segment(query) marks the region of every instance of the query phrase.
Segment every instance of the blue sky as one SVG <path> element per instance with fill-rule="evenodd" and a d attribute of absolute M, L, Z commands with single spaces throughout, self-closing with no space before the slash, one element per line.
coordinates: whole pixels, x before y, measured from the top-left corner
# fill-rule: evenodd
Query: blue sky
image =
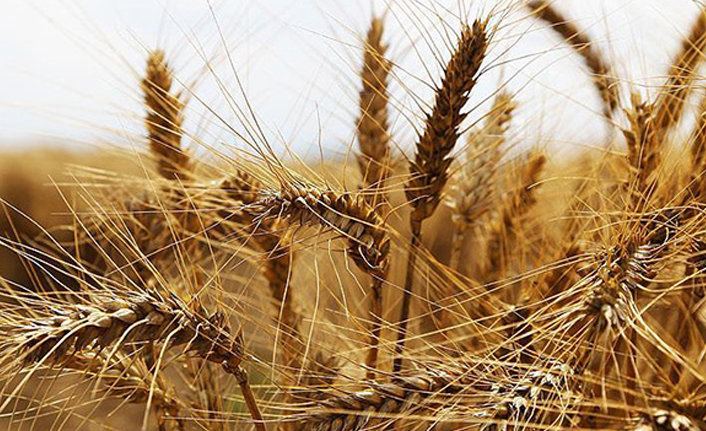
<path fill-rule="evenodd" d="M 87 144 L 108 145 L 137 145 L 142 109 L 137 85 L 147 49 L 163 47 L 177 70 L 177 79 L 191 90 L 187 127 L 207 145 L 242 145 L 236 134 L 246 135 L 253 123 L 239 112 L 249 102 L 268 141 L 280 152 L 287 146 L 305 154 L 317 153 L 320 146 L 343 156 L 350 146 L 355 115 L 360 36 L 373 10 L 386 13 L 391 58 L 400 66 L 391 88 L 395 102 L 393 127 L 398 145 L 404 149 L 412 140 L 420 111 L 418 107 L 431 99 L 428 84 L 440 71 L 433 54 L 448 55 L 448 31 L 458 27 L 458 15 L 474 16 L 478 9 L 503 10 L 491 2 L 408 0 L 391 1 L 313 0 L 242 0 L 238 1 L 164 0 L 2 0 L 3 12 L 0 16 L 0 148 L 46 143 L 75 147 Z M 504 19 L 492 56 L 496 64 L 482 78 L 472 106 L 482 106 L 500 82 L 509 81 L 508 88 L 519 92 L 518 98 L 532 103 L 532 109 L 520 110 L 519 128 L 538 140 L 550 135 L 558 142 L 575 143 L 602 137 L 606 129 L 596 113 L 600 105 L 579 61 L 556 38 L 524 17 L 520 7 Z M 649 86 L 660 82 L 649 77 L 663 76 L 682 35 L 686 33 L 697 9 L 691 0 L 672 0 L 666 8 L 664 0 L 559 0 L 558 7 L 581 24 L 608 53 L 620 74 L 635 88 L 649 92 Z"/>

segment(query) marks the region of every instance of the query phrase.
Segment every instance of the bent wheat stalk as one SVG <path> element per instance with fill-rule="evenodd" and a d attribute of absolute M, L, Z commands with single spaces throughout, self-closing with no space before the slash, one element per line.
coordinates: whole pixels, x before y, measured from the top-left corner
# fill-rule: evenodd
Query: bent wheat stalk
<path fill-rule="evenodd" d="M 528 5 L 534 15 L 548 24 L 552 30 L 561 36 L 566 43 L 572 46 L 576 53 L 582 57 L 591 73 L 593 82 L 599 93 L 604 105 L 604 114 L 609 119 L 620 104 L 619 86 L 613 75 L 613 71 L 596 46 L 588 37 L 586 33 L 579 30 L 574 23 L 566 18 L 551 4 L 543 0 L 531 0 Z"/>

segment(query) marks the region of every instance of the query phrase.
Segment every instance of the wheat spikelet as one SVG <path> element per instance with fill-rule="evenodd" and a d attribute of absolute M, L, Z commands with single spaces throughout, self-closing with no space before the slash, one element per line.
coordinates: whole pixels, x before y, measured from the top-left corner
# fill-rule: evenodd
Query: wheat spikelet
<path fill-rule="evenodd" d="M 475 85 L 488 45 L 487 23 L 476 19 L 471 27 L 464 27 L 454 53 L 446 67 L 441 85 L 436 91 L 433 109 L 426 117 L 424 133 L 418 138 L 414 160 L 410 162 L 410 179 L 405 188 L 405 195 L 412 208 L 410 216 L 411 240 L 409 250 L 403 300 L 401 308 L 395 352 L 397 356 L 394 361 L 394 371 L 400 371 L 402 364 L 401 354 L 406 336 L 413 285 L 414 269 L 416 262 L 417 250 L 421 245 L 422 222 L 433 214 L 441 201 L 443 190 L 448 180 L 448 170 L 453 160 L 450 155 L 459 137 L 459 128 L 467 114 L 460 112 L 468 101 L 471 91 Z"/>
<path fill-rule="evenodd" d="M 505 134 L 515 106 L 509 94 L 501 93 L 496 98 L 492 109 L 485 123 L 481 129 L 473 132 L 469 137 L 468 150 L 466 154 L 467 160 L 461 172 L 461 176 L 451 188 L 448 204 L 452 211 L 452 219 L 454 223 L 454 230 L 452 242 L 452 252 L 449 266 L 455 269 L 459 269 L 460 257 L 465 234 L 492 206 L 493 184 L 499 162 L 502 155 L 502 147 L 505 142 Z"/>
<path fill-rule="evenodd" d="M 324 189 L 298 182 L 294 182 L 280 190 L 263 189 L 258 200 L 243 209 L 257 219 L 279 218 L 300 226 L 321 226 L 345 237 L 349 243 L 349 255 L 359 268 L 372 275 L 383 277 L 388 265 L 389 239 L 379 216 L 360 196 L 348 193 L 338 193 L 332 190 Z"/>
<path fill-rule="evenodd" d="M 642 101 L 636 93 L 632 97 L 633 109 L 627 113 L 630 123 L 630 129 L 623 131 L 627 142 L 627 157 L 631 172 L 629 186 L 634 192 L 644 196 L 651 192 L 656 183 L 654 177 L 658 169 L 661 159 L 662 141 L 657 130 L 657 119 L 654 105 Z"/>
<path fill-rule="evenodd" d="M 584 60 L 592 75 L 592 79 L 605 106 L 604 110 L 606 117 L 610 117 L 618 107 L 620 102 L 619 86 L 614 77 L 612 69 L 595 46 L 584 32 L 579 30 L 574 23 L 567 19 L 551 4 L 543 0 L 532 0 L 527 5 L 537 17 L 549 24 L 550 28 L 562 37 Z"/>
<path fill-rule="evenodd" d="M 640 313 L 637 304 L 638 294 L 649 286 L 655 274 L 659 272 L 664 256 L 677 240 L 674 236 L 675 220 L 658 221 L 647 221 L 642 228 L 628 230 L 623 234 L 618 234 L 613 245 L 596 253 L 589 273 L 582 281 L 587 287 L 584 304 L 580 311 L 586 320 L 580 326 L 587 330 L 586 335 L 592 342 L 606 336 L 630 340 L 631 346 L 635 345 L 635 322 L 639 319 Z M 604 353 L 592 347 L 583 351 L 578 362 L 580 368 L 589 367 L 596 357 L 600 358 Z M 628 372 L 636 373 L 633 363 L 628 361 L 626 365 Z"/>
<path fill-rule="evenodd" d="M 150 150 L 157 160 L 158 171 L 165 179 L 187 179 L 190 174 L 190 159 L 181 147 L 183 115 L 184 104 L 179 97 L 170 93 L 172 85 L 172 71 L 166 63 L 163 51 L 157 50 L 150 53 L 147 64 L 146 75 L 141 84 L 144 95 L 144 101 L 147 108 L 145 123 L 148 133 L 149 144 Z"/>
<path fill-rule="evenodd" d="M 687 99 L 694 87 L 693 82 L 696 77 L 699 66 L 704 62 L 704 48 L 706 48 L 706 11 L 700 6 L 699 15 L 691 28 L 690 32 L 683 41 L 681 50 L 677 55 L 670 69 L 667 81 L 657 100 L 655 111 L 655 128 L 662 140 L 669 129 L 678 124 L 682 116 Z"/>
<path fill-rule="evenodd" d="M 373 18 L 366 39 L 361 73 L 362 87 L 359 97 L 359 108 L 361 113 L 357 123 L 357 135 L 361 153 L 358 158 L 358 164 L 363 176 L 363 185 L 373 193 L 367 200 L 384 218 L 385 210 L 380 204 L 387 200 L 383 190 L 390 173 L 391 157 L 387 104 L 388 100 L 387 82 L 392 64 L 385 56 L 387 48 L 382 42 L 383 30 L 383 21 L 379 18 Z M 374 320 L 371 344 L 377 346 L 381 332 L 381 326 L 383 299 L 382 288 L 373 285 L 370 310 Z M 373 377 L 378 358 L 378 348 L 373 346 L 369 351 L 365 364 L 369 367 L 368 378 Z"/>
<path fill-rule="evenodd" d="M 522 169 L 520 176 L 520 186 L 508 196 L 500 213 L 491 228 L 487 245 L 487 267 L 484 272 L 484 280 L 494 280 L 505 271 L 506 252 L 508 247 L 513 243 L 517 224 L 533 207 L 536 203 L 536 197 L 537 183 L 546 163 L 546 157 L 538 152 L 530 155 Z"/>
<path fill-rule="evenodd" d="M 238 341 L 223 329 L 218 314 L 207 318 L 190 312 L 184 303 L 174 295 L 165 298 L 155 291 L 135 295 L 94 298 L 90 304 L 54 306 L 50 303 L 46 304 L 46 317 L 37 319 L 27 318 L 19 324 L 3 328 L 3 344 L 1 349 L 5 352 L 18 350 L 25 364 L 36 362 L 48 363 L 66 361 L 71 355 L 89 349 L 105 348 L 117 343 L 148 343 L 166 341 L 172 346 L 188 344 L 189 349 L 214 362 L 226 362 L 226 367 L 237 367 L 242 359 L 242 351 Z"/>
<path fill-rule="evenodd" d="M 631 430 L 638 431 L 698 431 L 704 429 L 706 422 L 700 419 L 692 418 L 674 411 L 655 408 L 653 408 L 641 414 L 637 420 L 637 425 Z"/>
<path fill-rule="evenodd" d="M 357 122 L 357 132 L 359 147 L 361 153 L 358 158 L 358 164 L 363 177 L 364 187 L 372 191 L 371 203 L 374 207 L 385 198 L 381 194 L 390 169 L 390 141 L 387 103 L 388 99 L 387 88 L 388 77 L 391 67 L 391 62 L 385 58 L 386 46 L 382 43 L 383 29 L 383 21 L 379 18 L 373 18 L 368 32 L 364 50 L 363 65 L 361 72 L 362 88 L 359 98 L 360 117 Z"/>
<path fill-rule="evenodd" d="M 265 431 L 263 419 L 249 383 L 246 371 L 240 366 L 244 355 L 240 336 L 230 335 L 220 315 L 215 314 L 207 318 L 191 312 L 179 298 L 173 294 L 166 298 L 156 292 L 151 291 L 138 294 L 92 298 L 92 304 L 54 304 L 45 298 L 35 302 L 35 306 L 44 305 L 46 317 L 38 318 L 32 315 L 24 318 L 20 315 L 12 325 L 4 325 L 0 332 L 2 336 L 0 350 L 5 358 L 20 362 L 24 366 L 29 366 L 33 363 L 47 364 L 69 361 L 73 355 L 90 350 L 103 349 L 119 343 L 118 347 L 125 344 L 165 342 L 171 347 L 183 345 L 203 359 L 220 364 L 224 371 L 236 377 L 258 431 Z M 4 410 L 13 396 L 7 398 L 0 410 Z"/>
<path fill-rule="evenodd" d="M 410 179 L 405 188 L 406 196 L 412 207 L 412 219 L 418 223 L 429 217 L 435 210 L 440 202 L 443 190 L 448 180 L 448 169 L 453 159 L 449 157 L 459 137 L 459 128 L 467 114 L 461 113 L 474 86 L 487 49 L 488 41 L 485 21 L 475 21 L 473 26 L 464 28 L 459 39 L 456 51 L 447 65 L 441 85 L 436 92 L 434 107 L 431 112 L 427 115 L 423 134 L 418 139 L 414 160 L 410 162 Z"/>

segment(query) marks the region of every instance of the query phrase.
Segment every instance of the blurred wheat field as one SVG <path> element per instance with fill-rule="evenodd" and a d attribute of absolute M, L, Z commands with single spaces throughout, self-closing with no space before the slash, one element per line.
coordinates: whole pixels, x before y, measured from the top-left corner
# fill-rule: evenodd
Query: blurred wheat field
<path fill-rule="evenodd" d="M 509 19 L 508 9 L 497 8 L 461 21 L 459 28 L 445 27 L 445 45 L 429 63 L 439 65 L 431 99 L 414 103 L 391 96 L 390 85 L 403 85 L 407 74 L 389 54 L 388 15 L 372 17 L 367 33 L 360 36 L 355 138 L 345 159 L 314 162 L 276 152 L 255 112 L 223 92 L 240 122 L 222 125 L 246 146 L 223 150 L 188 127 L 189 105 L 201 101 L 171 64 L 172 52 L 151 48 L 137 86 L 144 104 L 143 131 L 135 141 L 138 151 L 79 153 L 36 151 L 0 155 L 0 193 L 5 211 L 0 220 L 0 423 L 7 430 L 206 430 L 210 431 L 505 430 L 706 430 L 704 278 L 706 179 L 706 103 L 701 76 L 706 44 L 706 10 L 698 11 L 660 85 L 652 89 L 627 82 L 581 25 L 564 14 L 561 3 L 535 0 L 512 5 L 571 50 L 602 104 L 596 114 L 610 131 L 605 142 L 587 141 L 568 156 L 529 144 L 528 129 L 517 125 L 518 110 L 541 109 L 519 99 L 513 79 L 501 80 L 486 103 L 473 103 L 478 81 L 504 60 L 496 53 L 499 30 Z M 413 137 L 395 135 L 393 108 L 422 120 Z"/>

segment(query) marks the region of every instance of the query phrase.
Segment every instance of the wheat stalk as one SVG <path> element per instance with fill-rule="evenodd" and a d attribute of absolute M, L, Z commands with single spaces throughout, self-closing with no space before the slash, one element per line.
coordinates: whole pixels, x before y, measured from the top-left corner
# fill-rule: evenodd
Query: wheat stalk
<path fill-rule="evenodd" d="M 411 236 L 403 298 L 399 322 L 393 369 L 397 373 L 402 367 L 402 353 L 406 336 L 413 285 L 414 270 L 417 256 L 417 249 L 422 245 L 422 222 L 433 214 L 441 201 L 443 190 L 448 180 L 448 170 L 453 160 L 450 155 L 459 137 L 459 128 L 467 114 L 461 112 L 469 98 L 471 91 L 474 87 L 488 46 L 488 36 L 486 28 L 486 22 L 478 20 L 470 27 L 463 27 L 456 50 L 446 67 L 441 85 L 436 91 L 434 107 L 431 112 L 427 115 L 423 134 L 418 138 L 414 160 L 410 162 L 410 179 L 405 188 L 406 197 L 412 208 L 410 219 Z"/>

